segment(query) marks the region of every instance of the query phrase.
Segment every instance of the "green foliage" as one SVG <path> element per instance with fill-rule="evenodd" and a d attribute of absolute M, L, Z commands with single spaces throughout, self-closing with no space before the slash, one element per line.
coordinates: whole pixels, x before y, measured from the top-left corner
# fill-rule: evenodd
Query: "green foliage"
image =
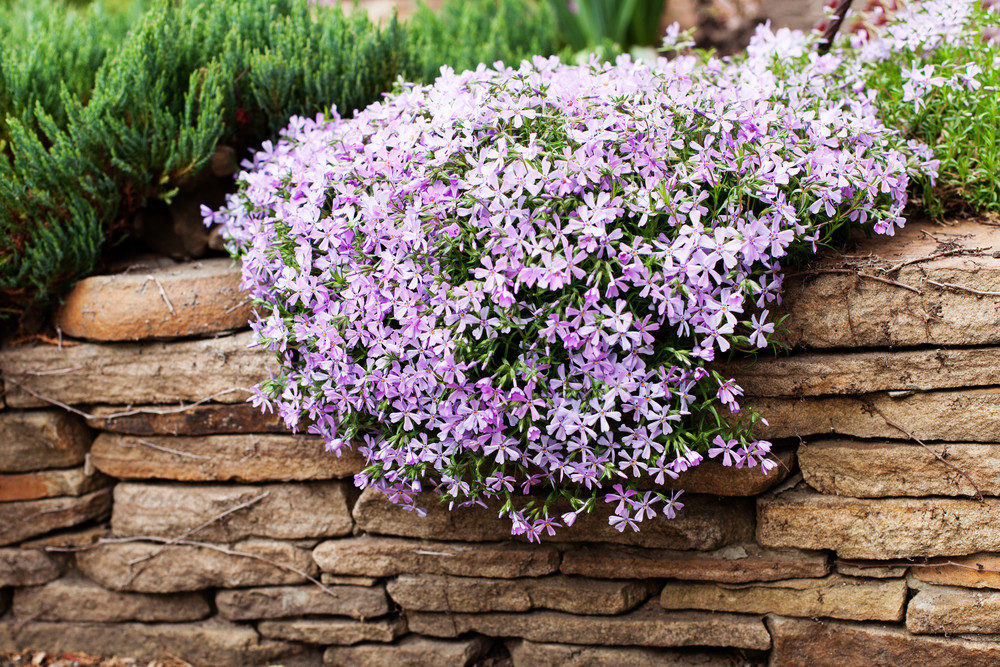
<path fill-rule="evenodd" d="M 558 23 L 561 38 L 575 51 L 599 49 L 606 51 L 615 47 L 627 52 L 635 46 L 646 47 L 659 45 L 661 39 L 660 22 L 666 0 L 547 0 Z"/>

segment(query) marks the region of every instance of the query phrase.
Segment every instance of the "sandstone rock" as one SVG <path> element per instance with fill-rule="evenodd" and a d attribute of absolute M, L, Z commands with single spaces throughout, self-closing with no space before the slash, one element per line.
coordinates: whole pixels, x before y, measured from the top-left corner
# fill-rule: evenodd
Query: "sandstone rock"
<path fill-rule="evenodd" d="M 219 591 L 216 595 L 216 606 L 220 615 L 231 621 L 269 619 L 313 615 L 329 615 L 348 616 L 361 619 L 377 617 L 389 613 L 390 609 L 384 587 L 330 586 L 325 590 L 313 584 L 302 586 L 283 586 Z"/>
<path fill-rule="evenodd" d="M 970 588 L 985 588 L 1000 589 L 1000 555 L 994 554 L 976 554 L 971 556 L 947 558 L 945 563 L 938 560 L 931 560 L 931 567 L 917 566 L 911 569 L 912 576 L 921 581 L 930 583 L 965 587 Z"/>
<path fill-rule="evenodd" d="M 964 588 L 924 585 L 909 602 L 906 615 L 906 625 L 910 632 L 921 634 L 956 634 L 960 633 L 983 634 L 993 634 L 1000 633 L 1000 591 L 984 590 L 971 590 Z"/>
<path fill-rule="evenodd" d="M 310 644 L 335 645 L 351 645 L 363 642 L 391 642 L 406 632 L 406 621 L 402 617 L 365 622 L 343 619 L 305 619 L 261 621 L 258 625 L 258 631 L 265 637 L 302 642 Z"/>
<path fill-rule="evenodd" d="M 126 435 L 102 434 L 95 440 L 91 453 L 92 465 L 112 476 L 124 479 L 169 479 L 183 481 L 234 481 L 249 482 L 279 480 L 311 480 L 353 476 L 365 467 L 364 458 L 354 450 L 345 450 L 340 456 L 326 451 L 322 439 L 310 436 L 280 435 L 222 435 L 191 437 L 154 437 L 138 438 Z"/>
<path fill-rule="evenodd" d="M 779 463 L 770 473 L 764 474 L 759 467 L 737 469 L 733 467 L 727 467 L 717 460 L 709 460 L 680 474 L 677 480 L 669 480 L 664 488 L 683 489 L 688 493 L 705 494 L 721 496 L 754 496 L 759 495 L 778 485 L 790 475 L 795 466 L 795 453 L 791 450 L 776 451 L 771 457 Z M 646 485 L 651 481 L 643 477 L 639 482 L 642 488 L 659 488 L 654 485 Z"/>
<path fill-rule="evenodd" d="M 254 539 L 227 546 L 164 545 L 146 542 L 108 543 L 77 553 L 77 566 L 84 575 L 111 590 L 157 593 L 193 591 L 216 587 L 231 588 L 306 583 L 303 573 L 315 576 L 316 570 L 309 551 L 284 542 Z M 142 560 L 130 566 L 129 562 Z"/>
<path fill-rule="evenodd" d="M 643 581 L 619 581 L 597 580 L 558 575 L 549 577 L 517 579 L 494 579 L 423 574 L 419 575 L 402 575 L 387 584 L 387 593 L 404 610 L 477 613 L 494 611 L 507 612 L 528 611 L 532 609 L 548 609 L 586 615 L 618 614 L 632 610 L 647 600 L 657 587 Z"/>
<path fill-rule="evenodd" d="M 613 579 L 621 577 L 625 572 L 629 578 L 666 578 L 731 583 L 825 576 L 830 571 L 826 554 L 792 549 L 784 550 L 764 549 L 752 543 L 733 545 L 709 552 L 675 551 L 627 547 L 593 546 L 572 546 L 565 551 L 560 569 L 563 573 Z"/>
<path fill-rule="evenodd" d="M 770 664 L 775 666 L 796 665 L 826 665 L 835 664 L 841 667 L 896 667 L 900 665 L 947 665 L 951 667 L 978 667 L 1000 661 L 1000 642 L 913 635 L 898 626 L 875 623 L 855 623 L 840 621 L 818 621 L 768 616 L 767 622 L 774 642 Z"/>
<path fill-rule="evenodd" d="M 195 623 L 110 623 L 75 623 L 11 620 L 0 620 L 0 651 L 34 649 L 52 654 L 77 653 L 126 656 L 142 660 L 161 660 L 170 656 L 198 665 L 258 665 L 279 662 L 302 653 L 305 648 L 280 641 L 262 640 L 253 628 L 212 619 Z"/>
<path fill-rule="evenodd" d="M 766 650 L 770 645 L 770 638 L 760 618 L 737 614 L 694 612 L 666 612 L 652 601 L 630 613 L 617 616 L 581 616 L 552 611 L 535 611 L 524 613 L 455 614 L 430 612 L 407 612 L 408 625 L 411 632 L 438 637 L 456 637 L 468 631 L 494 637 L 516 637 L 538 642 L 576 643 L 585 637 L 604 645 L 655 646 L 669 647 L 684 646 L 715 646 Z"/>
<path fill-rule="evenodd" d="M 260 408 L 247 403 L 234 404 L 206 404 L 176 408 L 149 405 L 134 407 L 93 406 L 89 411 L 92 416 L 86 420 L 89 426 L 102 431 L 139 436 L 168 435 L 194 436 L 220 434 L 279 433 L 288 432 L 281 417 L 272 413 L 263 413 Z"/>
<path fill-rule="evenodd" d="M 323 660 L 326 667 L 424 667 L 430 665 L 439 665 L 451 667 L 468 667 L 485 654 L 489 647 L 489 641 L 482 637 L 474 637 L 456 640 L 439 640 L 410 635 L 394 644 L 360 644 L 344 647 L 329 647 L 324 653 Z"/>
<path fill-rule="evenodd" d="M 660 667 L 664 665 L 675 667 L 728 667 L 737 663 L 732 656 L 719 653 L 702 651 L 692 652 L 666 649 L 539 643 L 523 640 L 514 640 L 507 643 L 514 667 L 534 667 L 540 665 L 558 665 L 562 667 L 590 667 L 624 665 L 631 667 Z"/>
<path fill-rule="evenodd" d="M 105 515 L 111 509 L 111 489 L 103 489 L 78 497 L 62 497 L 0 504 L 0 545 L 12 544 L 61 528 L 77 525 L 85 521 Z"/>
<path fill-rule="evenodd" d="M 947 388 L 969 388 L 1000 384 L 1000 348 L 953 349 L 846 352 L 814 352 L 778 358 L 758 357 L 715 366 L 724 377 L 734 377 L 749 397 L 768 396 L 812 396 L 838 394 L 857 395 L 884 391 L 927 390 Z"/>
<path fill-rule="evenodd" d="M 86 467 L 43 471 L 5 475 L 0 475 L 0 502 L 31 500 L 61 496 L 79 496 L 109 485 L 114 481 L 100 474 L 89 474 Z"/>
<path fill-rule="evenodd" d="M 320 577 L 320 582 L 327 585 L 362 586 L 367 587 L 372 586 L 378 583 L 379 579 L 373 577 L 355 576 L 340 576 L 326 573 L 322 573 Z"/>
<path fill-rule="evenodd" d="M 171 595 L 157 595 L 109 591 L 90 580 L 75 574 L 37 587 L 23 588 L 15 591 L 12 609 L 15 616 L 21 619 L 48 621 L 84 621 L 116 623 L 126 621 L 193 621 L 205 618 L 211 613 L 208 603 L 202 595 L 194 593 L 183 593 Z"/>
<path fill-rule="evenodd" d="M 257 486 L 233 485 L 195 485 L 123 482 L 117 486 L 111 524 L 113 533 L 118 536 L 188 537 L 202 541 L 230 542 L 251 537 L 270 537 L 282 539 L 295 539 L 313 537 L 330 537 L 349 534 L 353 526 L 342 484 L 338 482 L 314 482 L 294 484 L 273 484 Z"/>
<path fill-rule="evenodd" d="M 74 337 L 102 341 L 119 341 L 190 336 L 246 328 L 251 312 L 250 295 L 240 290 L 241 268 L 230 259 L 213 258 L 145 271 L 88 277 L 76 283 L 54 315 L 54 324 L 64 333 Z"/>
<path fill-rule="evenodd" d="M 873 394 L 862 397 L 784 398 L 753 398 L 748 403 L 769 420 L 770 426 L 759 425 L 753 430 L 761 437 L 775 439 L 827 434 L 836 434 L 865 438 L 906 438 L 905 434 L 887 423 L 886 419 L 905 428 L 912 435 L 925 441 L 940 440 L 956 442 L 1000 442 L 1000 420 L 995 418 L 1000 410 L 1000 390 L 991 388 L 896 395 Z"/>
<path fill-rule="evenodd" d="M 11 473 L 30 472 L 51 468 L 62 468 L 81 465 L 93 438 L 89 430 L 79 418 L 59 410 L 41 410 L 28 412 L 0 412 L 0 473 Z M 0 366 L 6 375 L 9 371 L 1 359 Z M 8 383 L 7 392 L 15 391 Z M 8 405 L 11 396 L 8 392 Z"/>
<path fill-rule="evenodd" d="M 40 537 L 20 543 L 21 548 L 34 548 L 43 549 L 48 547 L 69 548 L 83 547 L 91 545 L 110 534 L 110 527 L 103 523 L 91 525 L 54 532 Z"/>
<path fill-rule="evenodd" d="M 7 586 L 15 587 L 40 585 L 59 577 L 63 569 L 61 563 L 44 552 L 36 549 L 12 548 L 0 548 L 0 588 Z"/>
<path fill-rule="evenodd" d="M 497 578 L 531 577 L 550 574 L 558 570 L 560 557 L 557 548 L 547 545 L 505 543 L 485 544 L 424 541 L 370 536 L 366 536 L 322 542 L 313 552 L 313 557 L 322 571 L 337 574 L 383 577 L 407 573 L 447 574 L 462 576 L 483 576 Z"/>
<path fill-rule="evenodd" d="M 674 520 L 660 516 L 645 521 L 641 532 L 619 532 L 607 524 L 609 509 L 602 507 L 593 513 L 580 515 L 571 530 L 563 532 L 559 538 L 565 541 L 608 542 L 667 548 L 708 550 L 746 539 L 752 530 L 752 518 L 746 503 L 736 500 L 722 501 L 713 497 L 692 495 L 684 497 L 685 506 Z M 510 520 L 498 518 L 494 510 L 478 507 L 449 510 L 431 493 L 420 494 L 414 502 L 427 511 L 426 517 L 421 517 L 390 502 L 381 492 L 370 487 L 361 494 L 353 513 L 358 527 L 366 532 L 410 537 L 470 541 L 497 541 L 510 539 Z"/>
<path fill-rule="evenodd" d="M 983 501 L 966 499 L 927 498 L 856 499 L 796 491 L 758 500 L 757 539 L 763 546 L 833 549 L 843 558 L 887 559 L 925 556 L 964 555 L 985 550 L 1000 549 L 1000 532 L 994 529 L 1000 519 L 1000 499 L 988 498 Z"/>
<path fill-rule="evenodd" d="M 907 596 L 907 586 L 904 580 L 865 580 L 833 574 L 816 579 L 795 579 L 773 582 L 736 585 L 726 584 L 682 582 L 668 582 L 661 593 L 660 602 L 665 609 L 692 609 L 761 614 L 776 613 L 788 616 L 827 617 L 851 620 L 875 620 L 898 621 L 903 619 Z"/>
<path fill-rule="evenodd" d="M 838 573 L 848 576 L 870 578 L 887 579 L 904 577 L 907 571 L 907 566 L 900 566 L 886 565 L 877 561 L 846 561 L 838 559 L 835 562 L 835 568 Z"/>
<path fill-rule="evenodd" d="M 41 346 L 0 349 L 0 368 L 4 369 L 5 380 L 14 380 L 7 387 L 6 400 L 8 407 L 31 407 L 48 405 L 30 392 L 69 404 L 165 404 L 208 399 L 222 403 L 241 403 L 250 395 L 247 389 L 267 378 L 270 353 L 259 348 L 249 349 L 252 339 L 249 331 L 230 336 L 192 341 L 97 344 L 86 343 L 71 347 Z"/>

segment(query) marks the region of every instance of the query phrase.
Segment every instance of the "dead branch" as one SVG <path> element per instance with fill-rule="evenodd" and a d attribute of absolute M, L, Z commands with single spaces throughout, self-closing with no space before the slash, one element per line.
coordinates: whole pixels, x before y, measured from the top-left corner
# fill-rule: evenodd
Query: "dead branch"
<path fill-rule="evenodd" d="M 996 291 L 982 291 L 950 283 L 937 282 L 937 281 L 926 279 L 927 283 L 941 288 L 970 293 L 979 296 L 991 296 L 1000 297 L 1000 292 Z"/>
<path fill-rule="evenodd" d="M 152 275 L 147 274 L 145 280 L 147 281 L 152 280 L 157 285 L 160 294 L 172 315 L 176 315 L 175 309 L 170 301 L 162 284 L 157 278 Z"/>
<path fill-rule="evenodd" d="M 978 248 L 960 248 L 937 252 L 924 256 L 901 262 L 889 268 L 879 270 L 885 273 L 893 273 L 906 266 L 922 263 L 949 256 L 975 254 L 977 255 L 991 249 L 988 247 L 982 247 Z"/>
<path fill-rule="evenodd" d="M 141 439 L 136 439 L 136 442 L 141 445 L 157 450 L 183 457 L 204 460 L 211 460 L 211 457 L 207 455 L 200 455 L 173 449 Z M 120 446 L 127 447 L 135 447 L 135 444 L 125 443 L 120 443 Z"/>
<path fill-rule="evenodd" d="M 870 275 L 857 270 L 842 268 L 826 268 L 824 269 L 811 269 L 788 274 L 785 278 L 790 278 L 803 275 L 834 274 L 845 275 L 854 275 L 862 278 L 876 281 L 895 286 L 911 291 L 922 296 L 922 291 L 913 286 L 901 283 L 897 281 L 879 276 Z"/>

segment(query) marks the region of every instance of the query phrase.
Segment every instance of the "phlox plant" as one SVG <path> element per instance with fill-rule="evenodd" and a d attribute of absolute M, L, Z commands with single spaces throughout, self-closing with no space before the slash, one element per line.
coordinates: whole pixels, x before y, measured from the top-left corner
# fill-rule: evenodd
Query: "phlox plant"
<path fill-rule="evenodd" d="M 282 139 L 256 153 L 225 208 L 206 217 L 225 224 L 231 250 L 243 258 L 244 282 L 257 303 L 256 339 L 281 360 L 276 374 L 257 388 L 255 403 L 324 438 L 331 452 L 355 445 L 368 461 L 356 483 L 379 489 L 405 508 L 422 514 L 420 491 L 434 491 L 450 506 L 486 503 L 511 521 L 512 533 L 537 541 L 600 506 L 614 529 L 631 531 L 660 514 L 671 519 L 684 503 L 672 480 L 711 457 L 730 467 L 772 469 L 771 444 L 752 435 L 758 415 L 744 403 L 738 383 L 712 369 L 717 356 L 770 347 L 776 329 L 770 312 L 780 299 L 784 267 L 853 227 L 887 235 L 903 224 L 909 174 L 933 176 L 935 163 L 927 149 L 880 122 L 862 70 L 848 63 L 845 49 L 816 55 L 817 36 L 761 27 L 744 57 L 723 61 L 689 50 L 675 28 L 664 43 L 675 57 L 648 64 L 629 59 L 572 65 L 540 56 L 512 68 L 499 63 L 460 73 L 445 69 L 431 86 L 401 84 L 393 94 L 352 117 L 293 118 Z"/>

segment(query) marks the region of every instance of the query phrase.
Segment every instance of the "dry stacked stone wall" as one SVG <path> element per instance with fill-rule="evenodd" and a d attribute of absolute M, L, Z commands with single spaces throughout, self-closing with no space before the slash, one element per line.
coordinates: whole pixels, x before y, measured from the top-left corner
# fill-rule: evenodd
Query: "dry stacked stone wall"
<path fill-rule="evenodd" d="M 0 350 L 5 396 L 0 421 L 0 648 L 160 658 L 177 657 L 197 665 L 469 665 L 490 656 L 520 665 L 760 664 L 799 665 L 997 664 L 1000 652 L 1000 229 L 983 221 L 950 225 L 914 225 L 893 239 L 865 242 L 849 254 L 826 258 L 790 280 L 787 295 L 792 356 L 731 364 L 731 371 L 771 423 L 761 432 L 778 443 L 779 468 L 768 476 L 707 463 L 676 482 L 689 491 L 678 518 L 646 520 L 640 533 L 617 533 L 601 514 L 583 517 L 556 542 L 538 545 L 510 539 L 506 523 L 484 508 L 449 512 L 427 497 L 425 518 L 403 511 L 373 492 L 357 493 L 350 480 L 363 463 L 352 453 L 336 458 L 313 436 L 293 435 L 246 403 L 247 388 L 268 375 L 268 355 L 248 349 L 249 305 L 238 289 L 239 272 L 224 259 L 180 266 L 138 265 L 125 274 L 83 280 L 57 316 L 61 337 Z"/>

